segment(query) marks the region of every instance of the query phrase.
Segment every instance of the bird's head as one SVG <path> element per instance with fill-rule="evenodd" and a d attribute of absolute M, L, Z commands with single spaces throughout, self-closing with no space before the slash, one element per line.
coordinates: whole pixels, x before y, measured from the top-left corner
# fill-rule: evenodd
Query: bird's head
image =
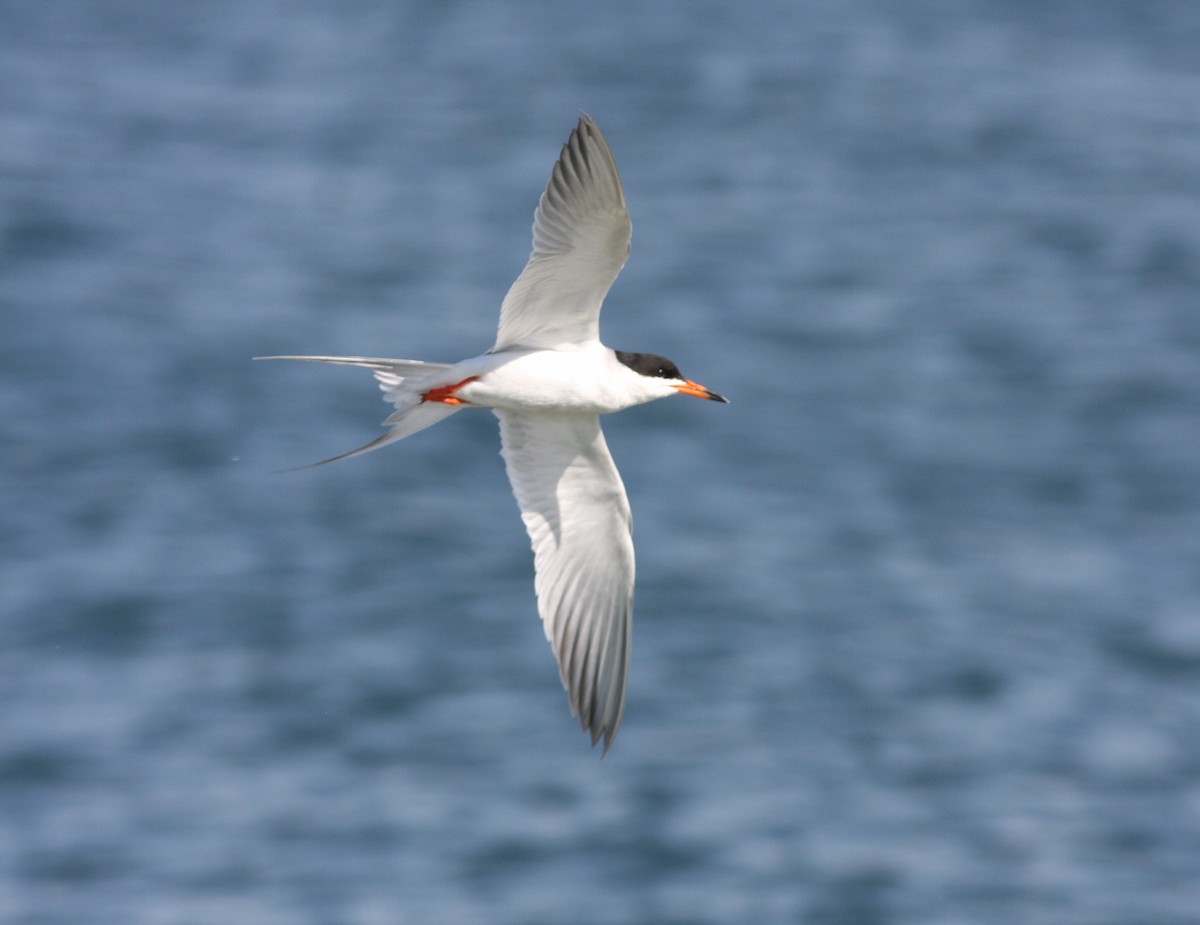
<path fill-rule="evenodd" d="M 664 357 L 655 354 L 615 351 L 616 357 L 621 364 L 639 376 L 639 383 L 647 392 L 647 400 L 668 396 L 677 393 L 724 403 L 729 403 L 726 398 L 699 384 L 684 377 L 674 362 Z"/>

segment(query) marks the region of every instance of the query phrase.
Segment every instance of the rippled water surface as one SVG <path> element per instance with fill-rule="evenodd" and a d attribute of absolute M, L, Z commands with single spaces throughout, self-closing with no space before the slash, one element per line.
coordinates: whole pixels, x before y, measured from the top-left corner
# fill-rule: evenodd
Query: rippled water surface
<path fill-rule="evenodd" d="M 684 4 L 127 2 L 0 3 L 0 920 L 22 924 L 811 922 L 832 925 L 1195 922 L 1200 900 L 1200 9 L 1192 3 L 785 2 Z M 388 410 L 362 370 L 250 363 L 262 353 L 350 353 L 455 360 L 490 346 L 500 297 L 526 258 L 531 211 L 579 108 L 601 123 L 621 164 L 635 225 L 634 253 L 604 313 L 611 346 L 662 353 L 734 404 L 666 400 L 605 422 L 634 507 L 640 576 L 630 699 L 619 741 L 602 762 L 570 717 L 533 605 L 531 560 L 488 413 L 468 413 L 377 454 L 318 470 L 272 474 L 365 443 Z"/>

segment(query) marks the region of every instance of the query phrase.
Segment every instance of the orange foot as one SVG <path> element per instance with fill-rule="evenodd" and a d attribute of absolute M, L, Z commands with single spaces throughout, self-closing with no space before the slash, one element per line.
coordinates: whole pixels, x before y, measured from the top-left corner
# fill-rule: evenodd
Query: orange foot
<path fill-rule="evenodd" d="M 423 401 L 439 402 L 451 405 L 465 405 L 470 403 L 457 397 L 454 393 L 467 384 L 478 380 L 479 376 L 473 376 L 453 384 L 436 388 L 424 393 L 422 397 Z"/>

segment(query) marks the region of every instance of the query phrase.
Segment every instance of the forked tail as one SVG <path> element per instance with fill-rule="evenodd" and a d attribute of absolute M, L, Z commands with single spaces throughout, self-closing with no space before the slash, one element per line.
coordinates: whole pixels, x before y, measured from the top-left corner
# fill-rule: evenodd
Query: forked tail
<path fill-rule="evenodd" d="M 416 385 L 422 380 L 450 368 L 450 364 L 442 364 L 411 360 L 362 357 L 298 356 L 254 357 L 255 360 L 298 360 L 357 366 L 372 370 L 386 399 L 397 408 L 383 423 L 391 428 L 379 437 L 358 448 L 301 468 L 310 468 L 364 454 L 401 439 L 435 424 L 456 411 L 461 409 L 461 405 L 422 401 L 422 390 Z"/>

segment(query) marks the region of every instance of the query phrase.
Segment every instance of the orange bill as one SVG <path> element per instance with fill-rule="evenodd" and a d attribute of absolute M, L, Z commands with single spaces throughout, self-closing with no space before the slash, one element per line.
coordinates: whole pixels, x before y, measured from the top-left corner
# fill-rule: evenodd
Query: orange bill
<path fill-rule="evenodd" d="M 717 402 L 728 403 L 728 399 L 697 383 L 690 380 L 686 380 L 684 385 L 674 386 L 679 393 Z"/>

